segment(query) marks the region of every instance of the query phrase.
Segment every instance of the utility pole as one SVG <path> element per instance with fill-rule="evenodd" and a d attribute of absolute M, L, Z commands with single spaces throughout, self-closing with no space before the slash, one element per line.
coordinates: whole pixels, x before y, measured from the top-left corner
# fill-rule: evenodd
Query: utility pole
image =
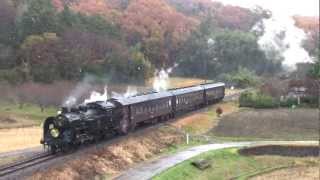
<path fill-rule="evenodd" d="M 318 134 L 319 138 L 318 136 L 319 140 L 318 142 L 319 144 L 319 155 L 318 155 L 320 159 L 320 80 L 316 80 L 316 83 L 318 87 L 318 129 L 319 133 Z M 320 169 L 319 170 L 320 172 Z"/>
<path fill-rule="evenodd" d="M 318 96 L 318 148 L 319 146 L 318 151 L 318 157 L 320 161 L 320 79 L 316 79 L 314 85 L 315 83 L 315 87 L 317 90 L 315 94 L 319 95 Z M 319 172 L 320 174 L 320 170 L 319 168 Z"/>
<path fill-rule="evenodd" d="M 205 62 L 205 73 L 206 73 L 205 77 L 206 75 L 205 79 L 205 83 L 207 83 L 208 75 L 209 77 L 208 68 L 209 58 L 212 58 L 211 55 L 213 54 L 211 54 L 213 50 L 212 46 L 213 47 L 215 43 L 214 39 L 210 38 L 207 40 L 207 43 L 208 49 L 207 56 Z M 208 56 L 209 54 L 209 57 Z"/>

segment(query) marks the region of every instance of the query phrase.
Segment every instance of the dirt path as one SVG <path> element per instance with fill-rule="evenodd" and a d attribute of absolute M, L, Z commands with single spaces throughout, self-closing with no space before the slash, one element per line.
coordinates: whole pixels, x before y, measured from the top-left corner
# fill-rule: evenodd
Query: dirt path
<path fill-rule="evenodd" d="M 221 149 L 233 147 L 248 147 L 260 145 L 282 144 L 286 145 L 290 144 L 309 145 L 316 145 L 319 143 L 316 141 L 263 141 L 259 142 L 247 142 L 231 143 L 213 144 L 205 145 L 194 147 L 176 154 L 163 157 L 159 159 L 144 163 L 139 166 L 135 168 L 130 169 L 114 179 L 121 180 L 128 180 L 126 179 L 135 180 L 147 180 L 169 168 L 174 166 L 184 161 L 200 154 L 208 151 Z"/>

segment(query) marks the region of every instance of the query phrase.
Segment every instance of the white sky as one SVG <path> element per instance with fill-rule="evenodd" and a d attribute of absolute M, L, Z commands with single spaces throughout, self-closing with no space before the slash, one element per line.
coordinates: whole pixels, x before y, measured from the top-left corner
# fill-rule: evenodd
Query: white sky
<path fill-rule="evenodd" d="M 244 7 L 253 7 L 256 5 L 258 5 L 266 9 L 268 9 L 278 14 L 294 15 L 313 16 L 319 16 L 319 0 L 212 0 L 221 2 L 225 4 L 229 4 L 236 5 Z"/>

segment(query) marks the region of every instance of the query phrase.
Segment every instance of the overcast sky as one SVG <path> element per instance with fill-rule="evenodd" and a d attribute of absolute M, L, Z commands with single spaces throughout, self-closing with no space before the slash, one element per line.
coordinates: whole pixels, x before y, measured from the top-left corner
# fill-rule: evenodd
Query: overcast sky
<path fill-rule="evenodd" d="M 215 1 L 219 1 L 225 4 L 229 4 L 238 5 L 244 7 L 253 7 L 256 5 L 262 6 L 264 8 L 269 9 L 275 13 L 279 13 L 289 15 L 294 15 L 315 16 L 319 16 L 319 0 L 213 0 Z"/>

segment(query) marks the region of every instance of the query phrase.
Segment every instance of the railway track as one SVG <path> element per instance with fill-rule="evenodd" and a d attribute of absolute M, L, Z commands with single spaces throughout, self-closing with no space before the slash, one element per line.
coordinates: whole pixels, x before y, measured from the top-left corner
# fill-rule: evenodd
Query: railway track
<path fill-rule="evenodd" d="M 40 164 L 53 159 L 57 158 L 57 155 L 54 155 L 50 153 L 40 153 L 28 158 L 27 158 L 23 160 L 0 166 L 0 179 L 7 177 L 15 173 L 23 170 Z M 250 90 L 251 89 L 247 89 L 240 92 L 230 95 L 225 96 L 224 101 L 231 101 L 239 97 L 239 96 L 242 92 Z M 105 141 L 109 141 L 108 144 L 110 144 L 113 142 L 119 141 L 124 137 L 112 137 Z M 163 123 L 158 123 L 160 124 L 149 126 L 138 128 L 143 131 L 148 129 L 151 128 L 155 128 L 159 126 L 163 125 Z M 87 146 L 86 148 L 90 148 L 90 145 L 89 147 Z M 174 118 L 173 120 L 170 121 L 174 121 Z"/>
<path fill-rule="evenodd" d="M 26 158 L 26 159 L 9 164 L 2 166 L 0 166 L 0 179 L 5 176 L 9 175 L 27 168 L 37 165 L 52 159 L 56 158 L 57 156 L 50 153 L 40 153 L 30 158 Z"/>

